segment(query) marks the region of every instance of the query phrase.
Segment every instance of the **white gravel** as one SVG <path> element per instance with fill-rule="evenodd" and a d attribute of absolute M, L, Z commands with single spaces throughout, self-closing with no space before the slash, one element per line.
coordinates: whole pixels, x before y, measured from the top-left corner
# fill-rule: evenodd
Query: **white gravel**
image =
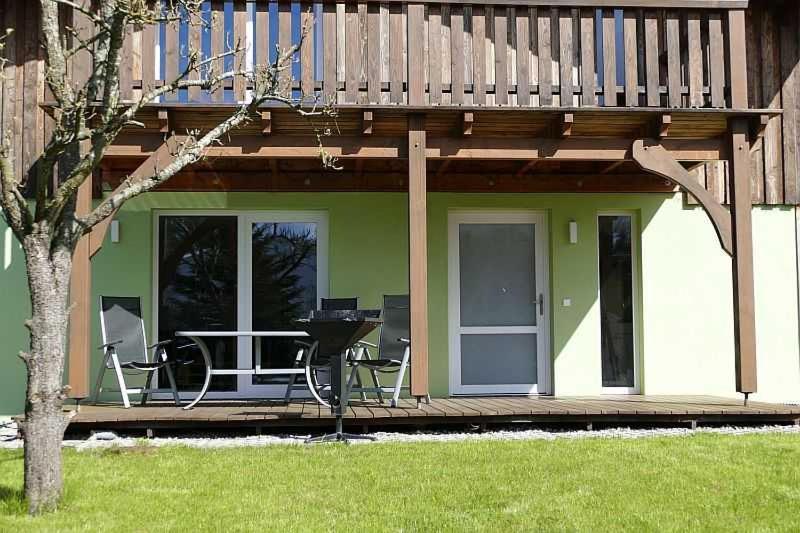
<path fill-rule="evenodd" d="M 407 432 L 375 432 L 369 434 L 376 439 L 374 443 L 367 441 L 354 441 L 354 444 L 405 443 L 418 442 L 504 441 L 545 440 L 592 438 L 609 438 L 628 439 L 662 437 L 685 437 L 700 434 L 738 435 L 776 433 L 800 435 L 800 427 L 775 425 L 739 427 L 735 426 L 688 428 L 633 429 L 624 427 L 589 431 L 583 430 L 547 430 L 518 427 L 488 430 L 480 433 L 450 430 Z M 78 451 L 114 447 L 152 446 L 157 447 L 178 445 L 199 448 L 256 447 L 274 445 L 300 445 L 311 435 L 306 433 L 244 436 L 227 436 L 223 434 L 188 434 L 172 437 L 157 437 L 149 439 L 119 435 L 109 431 L 96 432 L 86 439 L 70 439 L 64 441 L 64 447 L 74 448 Z M 11 449 L 22 449 L 22 441 L 16 437 L 17 431 L 14 423 L 9 419 L 0 418 L 0 448 Z"/>

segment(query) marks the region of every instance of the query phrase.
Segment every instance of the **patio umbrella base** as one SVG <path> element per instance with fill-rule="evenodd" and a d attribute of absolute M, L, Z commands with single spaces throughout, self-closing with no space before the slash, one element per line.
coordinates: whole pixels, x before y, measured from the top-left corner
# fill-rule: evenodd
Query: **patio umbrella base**
<path fill-rule="evenodd" d="M 307 444 L 334 442 L 343 442 L 348 445 L 350 440 L 359 440 L 376 441 L 375 437 L 365 435 L 355 434 L 343 432 L 343 425 L 341 417 L 337 416 L 336 419 L 336 432 L 314 437 L 310 437 L 304 441 Z"/>

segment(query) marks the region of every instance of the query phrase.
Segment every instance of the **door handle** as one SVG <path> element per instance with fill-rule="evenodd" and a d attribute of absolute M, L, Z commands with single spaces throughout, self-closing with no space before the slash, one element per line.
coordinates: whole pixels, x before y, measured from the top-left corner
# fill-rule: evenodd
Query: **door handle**
<path fill-rule="evenodd" d="M 544 298 L 543 293 L 539 293 L 537 301 L 537 304 L 539 308 L 540 316 L 544 316 Z"/>

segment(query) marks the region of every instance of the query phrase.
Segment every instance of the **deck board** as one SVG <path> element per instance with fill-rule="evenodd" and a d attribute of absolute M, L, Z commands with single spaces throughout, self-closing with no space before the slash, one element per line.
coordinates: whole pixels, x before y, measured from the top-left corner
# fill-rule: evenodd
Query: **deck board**
<path fill-rule="evenodd" d="M 751 401 L 746 407 L 740 399 L 709 396 L 631 396 L 532 397 L 502 396 L 437 398 L 418 406 L 414 400 L 401 399 L 397 408 L 390 408 L 387 402 L 381 404 L 374 400 L 352 400 L 345 418 L 345 424 L 374 427 L 395 424 L 418 425 L 466 423 L 495 423 L 528 422 L 545 424 L 574 423 L 645 424 L 650 422 L 673 423 L 800 423 L 800 405 L 776 404 Z M 168 403 L 156 403 L 124 409 L 116 404 L 84 405 L 70 421 L 70 430 L 130 428 L 187 428 L 252 426 L 257 428 L 291 426 L 329 426 L 332 418 L 331 411 L 306 398 L 286 404 L 277 401 L 241 402 L 211 402 L 187 411 Z"/>

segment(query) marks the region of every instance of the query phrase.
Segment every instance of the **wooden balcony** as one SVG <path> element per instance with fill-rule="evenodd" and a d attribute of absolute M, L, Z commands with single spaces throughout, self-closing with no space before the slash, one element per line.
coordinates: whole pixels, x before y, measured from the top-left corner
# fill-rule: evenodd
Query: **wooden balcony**
<path fill-rule="evenodd" d="M 207 25 L 170 23 L 158 28 L 130 28 L 124 47 L 122 90 L 123 99 L 131 99 L 181 72 L 188 50 L 199 50 L 205 58 L 241 46 L 241 52 L 219 64 L 220 69 L 248 68 L 274 60 L 276 53 L 298 40 L 301 28 L 315 22 L 293 64 L 283 75 L 287 94 L 306 100 L 360 106 L 384 105 L 544 108 L 612 107 L 657 108 L 732 108 L 730 59 L 744 48 L 745 31 L 732 30 L 728 8 L 742 8 L 748 3 L 735 0 L 683 2 L 629 1 L 599 2 L 595 0 L 544 2 L 531 0 L 486 2 L 409 2 L 405 0 L 345 2 L 211 0 L 202 16 Z M 247 100 L 247 82 L 238 79 L 211 93 L 194 89 L 164 98 L 164 103 L 231 103 Z"/>

